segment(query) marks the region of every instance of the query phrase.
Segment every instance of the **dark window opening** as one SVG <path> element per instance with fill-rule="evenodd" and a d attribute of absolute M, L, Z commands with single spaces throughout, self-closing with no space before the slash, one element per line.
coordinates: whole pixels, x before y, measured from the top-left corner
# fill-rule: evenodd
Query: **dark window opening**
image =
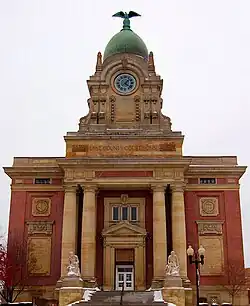
<path fill-rule="evenodd" d="M 131 221 L 137 221 L 137 207 L 131 207 Z"/>
<path fill-rule="evenodd" d="M 216 179 L 214 178 L 200 178 L 200 184 L 216 184 Z"/>
<path fill-rule="evenodd" d="M 35 178 L 35 179 L 34 183 L 37 184 L 51 184 L 51 179 L 49 178 Z"/>
<path fill-rule="evenodd" d="M 128 207 L 122 207 L 122 220 L 128 220 Z"/>
<path fill-rule="evenodd" d="M 119 207 L 113 207 L 113 219 L 112 217 L 113 221 L 118 221 L 119 219 Z"/>

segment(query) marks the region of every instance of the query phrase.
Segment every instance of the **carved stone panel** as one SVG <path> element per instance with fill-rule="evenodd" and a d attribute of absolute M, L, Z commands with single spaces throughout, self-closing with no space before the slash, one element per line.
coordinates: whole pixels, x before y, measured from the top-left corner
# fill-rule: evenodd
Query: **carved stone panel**
<path fill-rule="evenodd" d="M 219 215 L 219 211 L 218 198 L 216 197 L 201 197 L 199 200 L 200 211 L 200 215 L 203 216 L 217 216 Z"/>
<path fill-rule="evenodd" d="M 196 221 L 198 225 L 198 231 L 199 235 L 205 235 L 209 234 L 216 235 L 222 235 L 222 227 L 223 221 Z"/>
<path fill-rule="evenodd" d="M 51 267 L 51 237 L 30 237 L 28 240 L 28 271 L 29 275 L 42 275 L 46 276 L 50 275 Z"/>
<path fill-rule="evenodd" d="M 24 182 L 24 180 L 22 179 L 15 179 L 15 184 L 23 184 Z"/>
<path fill-rule="evenodd" d="M 30 235 L 39 234 L 52 235 L 53 229 L 53 221 L 27 221 L 26 223 L 28 226 L 28 234 Z"/>
<path fill-rule="evenodd" d="M 155 179 L 173 179 L 175 176 L 174 172 L 169 169 L 160 168 L 156 168 L 154 172 L 154 175 Z"/>
<path fill-rule="evenodd" d="M 221 236 L 200 236 L 199 239 L 200 245 L 201 245 L 205 248 L 206 252 L 205 257 L 205 261 L 204 265 L 201 265 L 201 275 L 220 275 L 224 273 L 223 268 L 224 270 L 224 254 L 223 241 L 223 237 Z"/>
<path fill-rule="evenodd" d="M 32 215 L 35 216 L 49 216 L 51 212 L 51 199 L 49 198 L 34 198 L 32 202 Z"/>

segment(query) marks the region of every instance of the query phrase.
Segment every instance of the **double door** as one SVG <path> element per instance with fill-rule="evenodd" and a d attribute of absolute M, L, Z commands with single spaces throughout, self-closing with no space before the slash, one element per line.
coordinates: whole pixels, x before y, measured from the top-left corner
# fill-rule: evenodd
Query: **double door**
<path fill-rule="evenodd" d="M 133 291 L 134 289 L 134 269 L 133 265 L 117 265 L 116 268 L 116 290 L 122 290 L 123 286 L 125 291 Z"/>

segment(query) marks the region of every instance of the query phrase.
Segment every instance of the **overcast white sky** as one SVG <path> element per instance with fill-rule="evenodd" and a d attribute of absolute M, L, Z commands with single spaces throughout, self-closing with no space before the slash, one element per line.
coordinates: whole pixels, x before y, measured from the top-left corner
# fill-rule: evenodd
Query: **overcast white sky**
<path fill-rule="evenodd" d="M 240 165 L 250 165 L 249 139 L 250 125 L 250 39 L 250 0 L 160 0 L 150 1 L 144 0 L 108 1 L 92 0 L 0 0 L 0 88 L 1 118 L 0 123 L 1 135 L 0 165 L 11 165 L 13 156 L 63 156 L 65 152 L 63 136 L 69 131 L 76 131 L 79 118 L 86 114 L 88 94 L 86 80 L 94 72 L 97 51 L 103 51 L 109 39 L 121 29 L 121 19 L 111 17 L 113 13 L 122 10 L 133 10 L 143 15 L 141 18 L 133 18 L 131 22 L 132 29 L 143 38 L 149 49 L 154 52 L 157 72 L 164 78 L 163 97 L 164 101 L 163 112 L 172 118 L 173 130 L 181 130 L 185 134 L 184 155 L 237 155 Z M 246 265 L 250 267 L 250 212 L 248 208 L 250 193 L 250 177 L 247 172 L 241 182 L 241 197 Z M 0 170 L 0 206 L 1 210 L 0 221 L 3 229 L 7 229 L 10 191 L 8 177 Z"/>

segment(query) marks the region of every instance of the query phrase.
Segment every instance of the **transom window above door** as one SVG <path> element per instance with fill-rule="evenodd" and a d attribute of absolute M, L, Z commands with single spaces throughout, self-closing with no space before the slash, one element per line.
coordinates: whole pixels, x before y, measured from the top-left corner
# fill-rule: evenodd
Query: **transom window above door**
<path fill-rule="evenodd" d="M 128 205 L 119 205 L 115 206 L 112 206 L 112 221 L 129 221 L 134 222 L 138 221 L 138 206 Z"/>

